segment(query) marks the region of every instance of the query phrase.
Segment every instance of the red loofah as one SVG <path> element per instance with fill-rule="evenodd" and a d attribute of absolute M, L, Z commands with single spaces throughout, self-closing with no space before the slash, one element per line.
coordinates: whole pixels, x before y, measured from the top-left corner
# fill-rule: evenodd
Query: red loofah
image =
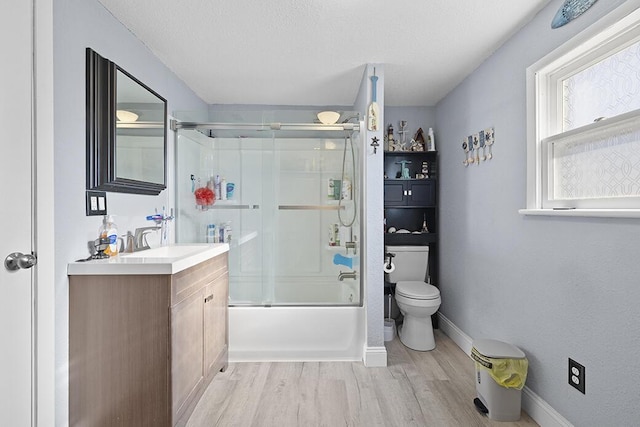
<path fill-rule="evenodd" d="M 215 201 L 215 195 L 214 191 L 206 187 L 202 187 L 195 190 L 194 194 L 196 199 L 196 204 L 203 206 L 213 205 Z"/>

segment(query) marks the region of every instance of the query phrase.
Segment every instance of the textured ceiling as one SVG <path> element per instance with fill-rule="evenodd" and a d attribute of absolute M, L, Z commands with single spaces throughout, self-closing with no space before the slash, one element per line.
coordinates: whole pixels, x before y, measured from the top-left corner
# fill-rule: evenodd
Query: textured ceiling
<path fill-rule="evenodd" d="M 99 0 L 103 5 L 141 40 L 172 70 L 205 101 L 211 104 L 326 105 L 353 105 L 366 63 L 383 63 L 385 68 L 385 104 L 393 106 L 433 106 L 551 0 L 340 0 Z"/>

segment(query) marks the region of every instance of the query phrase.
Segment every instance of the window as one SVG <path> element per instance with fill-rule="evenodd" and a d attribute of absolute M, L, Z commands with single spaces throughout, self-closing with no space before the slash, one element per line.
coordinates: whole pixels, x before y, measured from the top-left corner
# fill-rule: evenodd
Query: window
<path fill-rule="evenodd" d="M 640 215 L 640 9 L 635 1 L 635 6 L 623 5 L 583 32 L 527 69 L 529 114 L 528 151 L 528 184 L 527 210 L 568 208 L 611 211 L 634 210 Z"/>

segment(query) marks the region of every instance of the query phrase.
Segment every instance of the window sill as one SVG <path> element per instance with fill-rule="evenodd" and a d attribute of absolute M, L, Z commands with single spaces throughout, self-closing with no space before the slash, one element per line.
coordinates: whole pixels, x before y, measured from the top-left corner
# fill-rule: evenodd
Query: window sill
<path fill-rule="evenodd" d="M 640 209 L 520 209 L 518 214 L 529 216 L 550 216 L 573 217 L 592 217 L 615 218 L 640 218 Z"/>

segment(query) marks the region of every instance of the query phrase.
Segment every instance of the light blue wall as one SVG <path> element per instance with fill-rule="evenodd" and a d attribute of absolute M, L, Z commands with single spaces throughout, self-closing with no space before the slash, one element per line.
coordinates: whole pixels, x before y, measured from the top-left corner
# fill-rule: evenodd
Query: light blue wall
<path fill-rule="evenodd" d="M 527 386 L 576 426 L 637 425 L 640 418 L 640 383 L 637 379 L 638 355 L 640 351 L 640 263 L 638 259 L 640 221 L 636 219 L 530 217 L 519 215 L 518 210 L 526 207 L 526 120 L 525 68 L 625 1 L 621 0 L 599 1 L 579 19 L 559 29 L 551 30 L 550 23 L 562 0 L 553 0 L 529 24 L 516 34 L 461 84 L 436 106 L 436 139 L 440 153 L 440 227 L 442 313 L 472 338 L 488 337 L 511 342 L 523 349 L 530 362 Z M 494 159 L 477 166 L 464 167 L 461 138 L 489 126 L 495 126 Z M 586 396 L 567 385 L 567 360 L 569 356 L 586 366 Z"/>
<path fill-rule="evenodd" d="M 55 232 L 56 270 L 55 279 L 56 309 L 55 331 L 56 337 L 56 425 L 68 425 L 68 283 L 65 269 L 68 262 L 88 256 L 87 242 L 96 238 L 101 217 L 85 217 L 85 47 L 91 47 L 103 56 L 115 62 L 168 100 L 168 111 L 181 110 L 206 110 L 207 105 L 201 100 L 169 70 L 130 32 L 124 27 L 96 0 L 54 0 L 54 82 Z M 150 224 L 144 218 L 156 208 L 171 207 L 173 198 L 173 174 L 168 175 L 169 188 L 157 196 L 147 196 L 107 193 L 108 212 L 115 214 L 120 233 Z M 168 142 L 170 155 L 173 151 L 173 136 L 170 131 Z M 173 170 L 172 155 L 169 160 L 169 169 Z"/>

